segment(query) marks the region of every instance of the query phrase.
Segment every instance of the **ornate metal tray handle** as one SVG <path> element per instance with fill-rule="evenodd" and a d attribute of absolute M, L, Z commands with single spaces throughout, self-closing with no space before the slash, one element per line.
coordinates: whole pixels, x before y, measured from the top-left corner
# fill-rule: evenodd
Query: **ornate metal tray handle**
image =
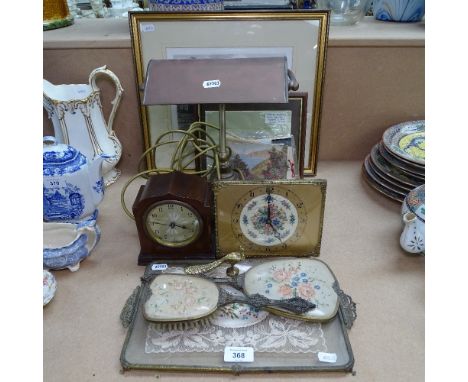
<path fill-rule="evenodd" d="M 340 306 L 343 318 L 343 321 L 347 329 L 351 329 L 352 326 L 357 317 L 356 303 L 352 300 L 351 296 L 344 293 L 342 289 L 341 290 L 336 282 L 333 284 L 333 288 L 337 294 L 340 302 Z"/>
<path fill-rule="evenodd" d="M 131 323 L 132 323 L 135 313 L 138 301 L 138 297 L 140 290 L 140 286 L 137 286 L 134 290 L 133 292 L 128 298 L 121 312 L 120 316 L 120 320 L 124 328 L 128 328 Z"/>

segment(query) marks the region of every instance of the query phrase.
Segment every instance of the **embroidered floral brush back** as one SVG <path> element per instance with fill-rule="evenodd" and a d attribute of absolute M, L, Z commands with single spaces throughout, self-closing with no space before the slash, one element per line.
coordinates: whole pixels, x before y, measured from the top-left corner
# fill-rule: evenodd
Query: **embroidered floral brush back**
<path fill-rule="evenodd" d="M 295 297 L 301 297 L 316 304 L 317 308 L 305 314 L 311 317 L 326 319 L 334 316 L 338 307 L 338 297 L 336 293 L 333 289 L 334 278 L 327 266 L 323 263 L 317 260 L 311 259 L 291 259 L 289 260 L 283 260 L 269 261 L 254 267 L 246 273 L 245 277 L 244 286 L 246 293 L 250 295 L 258 293 L 272 299 L 285 299 Z"/>

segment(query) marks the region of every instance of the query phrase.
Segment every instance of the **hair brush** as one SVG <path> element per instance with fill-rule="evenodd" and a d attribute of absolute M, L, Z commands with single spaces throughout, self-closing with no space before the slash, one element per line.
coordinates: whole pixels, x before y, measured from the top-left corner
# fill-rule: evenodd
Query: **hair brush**
<path fill-rule="evenodd" d="M 294 314 L 302 314 L 315 308 L 315 304 L 299 297 L 280 300 L 273 300 L 259 294 L 250 295 L 240 294 L 233 294 L 222 288 L 212 281 L 201 277 L 177 274 L 160 274 L 153 278 L 148 287 L 146 300 L 143 305 L 143 314 L 146 320 L 173 328 L 184 328 L 195 323 L 208 320 L 213 313 L 220 307 L 232 303 L 244 303 L 259 309 L 267 307 L 277 307 Z"/>

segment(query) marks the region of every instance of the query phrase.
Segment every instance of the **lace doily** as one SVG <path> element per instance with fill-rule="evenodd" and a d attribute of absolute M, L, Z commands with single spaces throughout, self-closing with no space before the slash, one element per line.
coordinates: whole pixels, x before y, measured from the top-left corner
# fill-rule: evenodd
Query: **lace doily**
<path fill-rule="evenodd" d="M 290 353 L 308 353 L 327 352 L 327 347 L 322 328 L 320 323 L 313 323 L 279 317 L 270 314 L 266 319 L 253 326 L 242 328 L 226 328 L 212 324 L 195 326 L 184 330 L 175 330 L 161 329 L 158 325 L 148 324 L 145 346 L 145 353 L 180 352 L 223 352 L 226 346 L 250 346 L 257 352 Z"/>

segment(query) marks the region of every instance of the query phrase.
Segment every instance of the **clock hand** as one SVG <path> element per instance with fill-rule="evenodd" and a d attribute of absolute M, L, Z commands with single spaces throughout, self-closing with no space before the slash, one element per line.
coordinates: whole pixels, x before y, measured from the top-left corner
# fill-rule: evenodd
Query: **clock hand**
<path fill-rule="evenodd" d="M 267 192 L 268 196 L 267 197 L 267 224 L 270 224 L 271 226 L 271 194 L 269 190 Z"/>
<path fill-rule="evenodd" d="M 173 227 L 175 226 L 183 229 L 187 229 L 189 227 L 185 226 L 179 225 L 173 222 L 169 223 L 160 222 L 158 221 L 154 221 L 155 224 L 163 225 Z"/>
<path fill-rule="evenodd" d="M 271 192 L 268 188 L 267 192 L 268 196 L 267 197 L 267 215 L 266 224 L 270 226 L 272 229 L 274 233 L 274 235 L 282 244 L 281 236 L 272 223 L 271 216 Z"/>
<path fill-rule="evenodd" d="M 266 223 L 270 225 L 273 230 L 274 234 L 274 235 L 282 244 L 281 236 L 280 234 L 271 222 L 270 223 Z"/>

